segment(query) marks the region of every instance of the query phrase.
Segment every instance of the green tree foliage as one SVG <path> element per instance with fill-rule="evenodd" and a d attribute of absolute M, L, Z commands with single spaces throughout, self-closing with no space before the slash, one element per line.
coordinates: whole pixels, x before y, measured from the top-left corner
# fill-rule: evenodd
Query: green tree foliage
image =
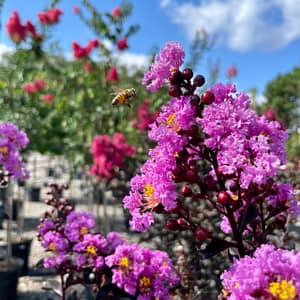
<path fill-rule="evenodd" d="M 281 121 L 288 130 L 289 134 L 289 138 L 287 144 L 287 150 L 289 158 L 293 160 L 300 158 L 300 67 L 295 67 L 292 71 L 285 74 L 280 74 L 273 80 L 267 84 L 264 94 L 267 100 L 259 109 L 262 113 L 266 109 L 271 108 L 275 113 L 279 121 Z"/>
<path fill-rule="evenodd" d="M 264 94 L 267 100 L 263 105 L 263 109 L 268 108 L 273 108 L 279 117 L 284 123 L 287 128 L 292 129 L 295 127 L 299 127 L 299 123 L 300 113 L 299 109 L 300 105 L 300 67 L 295 67 L 292 71 L 285 74 L 278 75 L 276 78 L 267 84 Z"/>

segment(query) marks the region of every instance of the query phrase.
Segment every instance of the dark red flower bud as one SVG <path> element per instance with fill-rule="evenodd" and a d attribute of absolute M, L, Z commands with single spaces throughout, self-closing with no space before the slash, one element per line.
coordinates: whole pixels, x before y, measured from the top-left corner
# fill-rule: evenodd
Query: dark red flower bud
<path fill-rule="evenodd" d="M 232 193 L 233 191 L 233 193 L 238 191 L 238 188 L 239 186 L 237 182 L 235 182 L 231 184 L 229 188 Z"/>
<path fill-rule="evenodd" d="M 197 106 L 200 102 L 200 98 L 199 96 L 194 94 L 195 95 L 190 96 L 190 101 L 191 105 Z"/>
<path fill-rule="evenodd" d="M 196 87 L 200 87 L 204 85 L 205 81 L 205 79 L 203 75 L 196 75 L 193 81 L 193 83 Z"/>
<path fill-rule="evenodd" d="M 169 89 L 168 94 L 169 92 L 169 95 L 173 97 L 177 97 L 177 98 L 181 96 L 182 95 L 182 91 L 181 88 L 175 85 L 172 85 Z"/>
<path fill-rule="evenodd" d="M 178 70 L 174 72 L 173 72 L 169 78 L 170 83 L 173 85 L 180 85 L 182 83 L 183 79 L 182 73 Z"/>
<path fill-rule="evenodd" d="M 158 214 L 162 214 L 166 212 L 162 204 L 160 204 L 154 208 L 153 211 Z"/>
<path fill-rule="evenodd" d="M 204 92 L 201 96 L 201 99 L 202 103 L 206 104 L 207 105 L 208 105 L 214 102 L 215 98 L 214 94 L 211 92 L 209 91 Z"/>
<path fill-rule="evenodd" d="M 182 75 L 184 79 L 189 80 L 193 77 L 193 72 L 190 68 L 186 68 L 182 71 Z"/>
<path fill-rule="evenodd" d="M 195 229 L 194 234 L 195 239 L 203 241 L 204 240 L 211 236 L 211 233 L 204 228 L 200 226 L 199 226 Z"/>
<path fill-rule="evenodd" d="M 217 197 L 217 201 L 225 205 L 231 204 L 232 202 L 231 196 L 225 191 L 220 191 L 219 193 L 218 191 Z"/>
<path fill-rule="evenodd" d="M 176 219 L 168 219 L 165 224 L 165 227 L 170 230 L 178 230 L 180 228 L 179 224 L 178 224 Z"/>
<path fill-rule="evenodd" d="M 182 195 L 188 197 L 193 195 L 193 193 L 189 186 L 190 185 L 185 185 L 181 188 L 180 193 Z"/>

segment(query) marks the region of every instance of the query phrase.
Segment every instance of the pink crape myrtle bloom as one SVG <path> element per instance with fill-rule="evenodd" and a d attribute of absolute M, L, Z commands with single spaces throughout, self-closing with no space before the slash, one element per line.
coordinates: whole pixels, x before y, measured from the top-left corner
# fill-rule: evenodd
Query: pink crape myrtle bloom
<path fill-rule="evenodd" d="M 113 8 L 111 12 L 111 16 L 116 19 L 121 18 L 123 13 L 122 14 L 122 10 L 119 6 L 114 8 Z"/>
<path fill-rule="evenodd" d="M 18 43 L 26 39 L 26 26 L 22 25 L 20 19 L 19 15 L 17 11 L 13 11 L 12 15 L 9 17 L 8 21 L 5 26 L 8 34 L 13 42 Z"/>
<path fill-rule="evenodd" d="M 47 11 L 38 13 L 38 17 L 41 24 L 47 25 L 51 25 L 59 22 L 59 19 L 60 17 L 63 13 L 60 9 L 56 8 L 52 8 L 48 10 Z"/>

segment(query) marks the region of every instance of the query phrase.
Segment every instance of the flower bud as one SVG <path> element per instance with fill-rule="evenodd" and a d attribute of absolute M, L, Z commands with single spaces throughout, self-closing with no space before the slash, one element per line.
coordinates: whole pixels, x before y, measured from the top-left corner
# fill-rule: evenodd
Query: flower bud
<path fill-rule="evenodd" d="M 182 75 L 184 79 L 189 80 L 193 77 L 193 72 L 190 68 L 186 68 L 182 71 Z"/>
<path fill-rule="evenodd" d="M 204 92 L 201 96 L 201 99 L 202 103 L 206 104 L 207 105 L 208 105 L 214 102 L 215 98 L 214 94 L 211 92 L 209 91 Z"/>
<path fill-rule="evenodd" d="M 222 204 L 227 205 L 232 203 L 232 200 L 230 195 L 225 191 L 220 191 L 219 193 L 218 191 L 217 197 L 217 201 Z"/>
<path fill-rule="evenodd" d="M 172 85 L 169 89 L 168 93 L 169 93 L 170 96 L 179 98 L 182 94 L 182 92 L 181 88 L 175 85 Z"/>
<path fill-rule="evenodd" d="M 179 224 L 178 224 L 176 219 L 168 219 L 165 224 L 165 227 L 170 230 L 176 230 L 180 229 L 180 228 Z"/>
<path fill-rule="evenodd" d="M 174 72 L 170 75 L 169 80 L 172 86 L 173 85 L 180 85 L 182 82 L 183 78 L 182 73 L 178 70 Z"/>
<path fill-rule="evenodd" d="M 199 226 L 195 229 L 194 234 L 195 239 L 203 241 L 204 240 L 211 236 L 211 233 L 204 228 L 200 226 Z"/>
<path fill-rule="evenodd" d="M 200 87 L 204 85 L 205 81 L 205 79 L 203 75 L 196 75 L 193 81 L 193 83 L 196 87 Z"/>
<path fill-rule="evenodd" d="M 181 195 L 187 197 L 192 196 L 193 194 L 192 190 L 190 189 L 189 185 L 185 185 L 181 188 L 180 193 Z"/>

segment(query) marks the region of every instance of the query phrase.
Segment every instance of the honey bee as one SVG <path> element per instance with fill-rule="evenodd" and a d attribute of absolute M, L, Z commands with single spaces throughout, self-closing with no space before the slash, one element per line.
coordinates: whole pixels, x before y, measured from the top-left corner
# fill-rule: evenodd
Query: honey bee
<path fill-rule="evenodd" d="M 137 96 L 136 94 L 136 90 L 133 88 L 128 88 L 130 89 L 125 89 L 116 94 L 117 95 L 113 98 L 112 103 L 113 106 L 120 104 L 123 104 L 129 107 L 131 107 L 130 103 L 128 101 Z"/>

